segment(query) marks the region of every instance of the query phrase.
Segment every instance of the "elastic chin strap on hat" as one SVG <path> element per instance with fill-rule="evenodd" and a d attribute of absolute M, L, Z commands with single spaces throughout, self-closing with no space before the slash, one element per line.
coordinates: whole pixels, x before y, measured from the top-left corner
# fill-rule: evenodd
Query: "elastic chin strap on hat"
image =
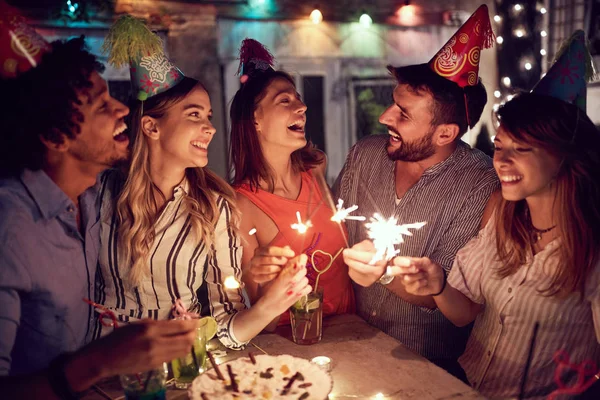
<path fill-rule="evenodd" d="M 467 125 L 467 130 L 471 128 L 471 124 L 470 119 L 468 107 L 468 101 L 466 93 L 463 87 L 463 95 L 466 113 Z"/>

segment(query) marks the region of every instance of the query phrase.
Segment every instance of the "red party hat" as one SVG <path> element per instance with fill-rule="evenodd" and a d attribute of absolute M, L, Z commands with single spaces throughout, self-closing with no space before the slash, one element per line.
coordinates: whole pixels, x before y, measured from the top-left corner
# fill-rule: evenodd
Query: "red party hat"
<path fill-rule="evenodd" d="M 429 63 L 430 68 L 437 74 L 456 83 L 462 88 L 476 85 L 478 81 L 479 62 L 481 49 L 491 48 L 495 39 L 488 13 L 488 9 L 486 5 L 481 5 L 432 59 Z"/>
<path fill-rule="evenodd" d="M 49 43 L 44 40 L 33 28 L 26 24 L 25 19 L 17 10 L 0 0 L 0 77 L 7 78 L 13 78 L 35 66 L 40 62 L 43 54 L 51 50 Z"/>

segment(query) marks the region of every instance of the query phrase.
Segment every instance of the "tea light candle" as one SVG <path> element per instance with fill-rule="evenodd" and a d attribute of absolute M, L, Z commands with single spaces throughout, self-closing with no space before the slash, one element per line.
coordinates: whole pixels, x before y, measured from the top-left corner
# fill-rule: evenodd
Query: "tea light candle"
<path fill-rule="evenodd" d="M 314 364 L 325 371 L 330 371 L 331 367 L 331 360 L 329 357 L 323 356 L 317 356 L 319 357 L 315 357 L 310 361 Z"/>

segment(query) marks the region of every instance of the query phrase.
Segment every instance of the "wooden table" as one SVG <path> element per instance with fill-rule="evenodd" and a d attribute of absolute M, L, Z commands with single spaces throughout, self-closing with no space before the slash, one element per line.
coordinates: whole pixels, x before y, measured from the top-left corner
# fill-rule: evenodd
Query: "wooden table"
<path fill-rule="evenodd" d="M 332 359 L 332 368 L 331 373 L 334 383 L 331 399 L 410 399 L 427 400 L 460 398 L 461 400 L 484 399 L 479 393 L 425 359 L 409 350 L 396 340 L 371 326 L 355 315 L 341 315 L 324 320 L 323 340 L 319 343 L 309 346 L 300 346 L 291 342 L 291 333 L 289 329 L 280 330 L 277 334 L 261 334 L 254 339 L 245 351 L 228 351 L 226 356 L 219 359 L 220 363 L 248 355 L 248 350 L 257 353 L 264 352 L 272 355 L 287 354 L 311 360 L 314 356 L 326 356 Z M 91 390 L 82 398 L 85 400 L 124 399 L 118 380 L 110 379 L 99 384 L 96 389 Z M 168 400 L 187 400 L 187 391 L 169 388 L 167 395 Z"/>

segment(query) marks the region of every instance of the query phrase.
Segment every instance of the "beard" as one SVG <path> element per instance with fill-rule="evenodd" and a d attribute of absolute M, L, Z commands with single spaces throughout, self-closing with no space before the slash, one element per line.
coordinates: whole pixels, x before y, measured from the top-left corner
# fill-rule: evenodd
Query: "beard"
<path fill-rule="evenodd" d="M 400 148 L 391 152 L 388 147 L 388 156 L 393 161 L 417 162 L 428 158 L 435 154 L 435 147 L 433 144 L 433 135 L 436 128 L 432 127 L 431 128 L 424 137 L 411 142 L 402 141 Z M 399 133 L 390 128 L 389 129 L 398 134 Z"/>

